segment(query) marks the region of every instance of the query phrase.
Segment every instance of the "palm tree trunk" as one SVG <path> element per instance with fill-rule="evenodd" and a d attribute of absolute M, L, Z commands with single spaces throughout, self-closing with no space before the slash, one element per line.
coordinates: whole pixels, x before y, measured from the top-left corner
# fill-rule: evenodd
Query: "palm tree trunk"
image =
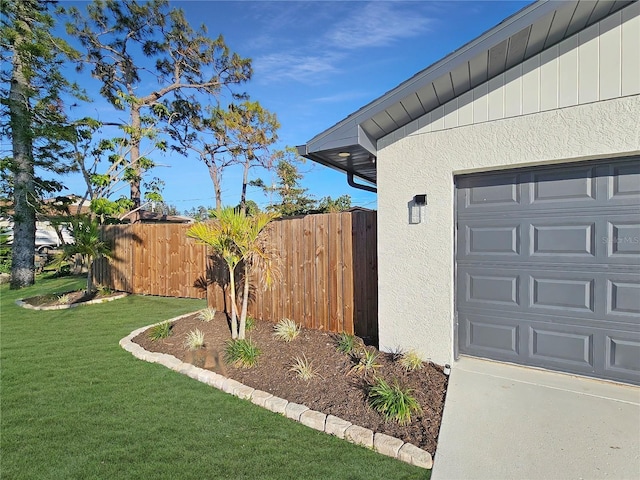
<path fill-rule="evenodd" d="M 229 268 L 230 272 L 230 287 L 231 313 L 231 321 L 232 339 L 237 339 L 238 337 L 237 310 L 236 299 L 236 291 L 234 274 L 234 270 L 231 268 Z"/>
<path fill-rule="evenodd" d="M 91 294 L 93 292 L 94 288 L 92 270 L 92 263 L 91 259 L 88 255 L 86 258 L 87 274 L 87 294 Z"/>
<path fill-rule="evenodd" d="M 245 262 L 244 281 L 244 286 L 242 303 L 242 307 L 240 317 L 239 336 L 240 340 L 245 338 L 245 334 L 247 313 L 249 290 L 249 269 Z"/>

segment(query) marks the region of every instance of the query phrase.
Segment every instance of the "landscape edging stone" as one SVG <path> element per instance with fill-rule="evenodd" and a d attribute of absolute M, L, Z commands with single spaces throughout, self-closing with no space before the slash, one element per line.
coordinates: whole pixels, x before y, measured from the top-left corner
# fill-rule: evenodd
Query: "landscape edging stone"
<path fill-rule="evenodd" d="M 67 305 L 39 306 L 35 306 L 25 302 L 24 299 L 16 299 L 15 304 L 23 308 L 42 311 L 51 310 L 60 310 L 74 308 L 85 305 L 97 304 L 101 303 L 105 303 L 124 298 L 130 294 L 122 291 L 122 293 L 110 297 L 92 300 L 84 302 Z"/>
<path fill-rule="evenodd" d="M 131 340 L 151 327 L 168 321 L 173 322 L 192 315 L 197 312 L 192 312 L 137 329 L 119 341 L 120 346 L 137 358 L 152 363 L 157 363 L 177 372 L 237 397 L 249 400 L 256 405 L 282 415 L 319 431 L 319 423 L 323 423 L 323 431 L 354 444 L 360 445 L 382 454 L 422 468 L 431 469 L 433 465 L 433 459 L 430 453 L 402 440 L 358 426 L 337 417 L 312 410 L 303 405 L 297 404 L 245 385 L 237 381 L 208 370 L 183 362 L 171 355 L 147 351 Z"/>

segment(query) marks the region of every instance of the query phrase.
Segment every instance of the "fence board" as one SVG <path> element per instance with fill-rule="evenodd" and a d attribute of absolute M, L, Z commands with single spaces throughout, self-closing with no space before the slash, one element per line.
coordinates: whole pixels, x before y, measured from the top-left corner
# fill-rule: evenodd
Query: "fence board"
<path fill-rule="evenodd" d="M 273 321 L 288 317 L 308 328 L 321 328 L 328 331 L 353 333 L 377 339 L 377 265 L 376 212 L 352 212 L 348 213 L 312 215 L 273 222 L 265 233 L 268 247 L 279 254 L 279 274 L 269 288 L 264 289 L 257 273 L 252 279 L 253 289 L 250 296 L 249 314 L 257 318 Z M 106 225 L 102 230 L 102 238 L 112 244 L 113 257 L 109 262 L 103 261 L 97 262 L 93 272 L 97 282 L 113 289 L 135 293 L 208 299 L 208 305 L 220 311 L 230 312 L 228 285 L 229 276 L 226 264 L 217 257 L 210 255 L 206 247 L 185 236 L 189 225 L 177 224 Z M 241 283 L 237 288 L 239 300 L 242 289 Z"/>
<path fill-rule="evenodd" d="M 316 248 L 315 252 L 316 260 L 316 282 L 317 286 L 316 305 L 316 313 L 318 328 L 325 330 L 329 330 L 328 305 L 329 307 L 328 285 L 329 257 L 328 253 L 329 245 L 329 219 L 330 215 L 316 215 Z"/>
<path fill-rule="evenodd" d="M 315 313 L 316 289 L 316 284 L 315 279 L 316 275 L 315 266 L 315 216 L 310 215 L 302 218 L 303 226 L 303 242 L 302 246 L 304 258 L 305 288 L 303 298 L 303 319 L 304 325 L 313 328 L 318 328 L 318 320 Z"/>

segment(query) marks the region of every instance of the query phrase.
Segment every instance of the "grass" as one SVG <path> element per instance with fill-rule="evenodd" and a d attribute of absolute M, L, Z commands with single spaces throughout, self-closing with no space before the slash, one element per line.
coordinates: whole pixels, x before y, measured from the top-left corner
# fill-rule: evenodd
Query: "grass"
<path fill-rule="evenodd" d="M 13 303 L 17 298 L 82 289 L 84 279 L 66 277 L 54 280 L 39 280 L 35 286 L 17 292 L 0 285 L 0 421 L 1 477 L 8 479 L 212 479 L 421 479 L 430 478 L 428 472 L 313 430 L 163 367 L 138 360 L 118 346 L 118 341 L 136 328 L 205 307 L 202 300 L 131 296 L 113 302 L 57 311 L 37 311 L 20 308 Z"/>

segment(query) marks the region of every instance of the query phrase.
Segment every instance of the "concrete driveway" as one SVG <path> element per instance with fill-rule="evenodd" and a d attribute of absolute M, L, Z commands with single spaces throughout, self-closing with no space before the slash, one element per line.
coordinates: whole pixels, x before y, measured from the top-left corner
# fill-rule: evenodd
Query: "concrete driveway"
<path fill-rule="evenodd" d="M 498 479 L 636 479 L 640 479 L 640 387 L 617 384 L 462 356 L 452 367 L 446 402 L 431 480 Z"/>

